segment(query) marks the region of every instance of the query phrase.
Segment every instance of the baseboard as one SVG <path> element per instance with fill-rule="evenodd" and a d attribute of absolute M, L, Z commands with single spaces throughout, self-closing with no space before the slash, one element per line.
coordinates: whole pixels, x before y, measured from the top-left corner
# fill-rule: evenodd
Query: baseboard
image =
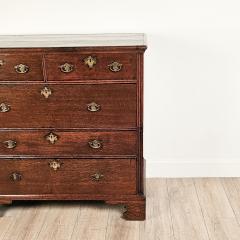
<path fill-rule="evenodd" d="M 152 177 L 240 177 L 240 159 L 234 159 L 229 160 L 225 159 L 215 160 L 217 159 L 211 160 L 213 159 L 205 160 L 207 159 L 202 160 L 192 161 L 183 161 L 183 159 L 179 160 L 174 160 L 170 160 L 162 161 L 147 161 L 147 177 L 151 178 Z"/>

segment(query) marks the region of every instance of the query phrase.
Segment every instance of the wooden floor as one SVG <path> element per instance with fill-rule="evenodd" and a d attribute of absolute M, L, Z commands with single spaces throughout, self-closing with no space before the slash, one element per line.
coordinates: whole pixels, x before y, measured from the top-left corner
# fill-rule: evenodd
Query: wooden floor
<path fill-rule="evenodd" d="M 102 203 L 90 202 L 17 202 L 10 206 L 6 207 L 0 206 L 0 240 L 104 240 L 197 240 L 240 240 L 240 179 L 236 178 L 219 179 L 217 178 L 207 178 L 203 179 L 147 179 L 147 220 L 144 222 L 134 222 L 126 221 L 120 218 L 121 212 L 121 207 L 113 206 L 108 206 Z"/>

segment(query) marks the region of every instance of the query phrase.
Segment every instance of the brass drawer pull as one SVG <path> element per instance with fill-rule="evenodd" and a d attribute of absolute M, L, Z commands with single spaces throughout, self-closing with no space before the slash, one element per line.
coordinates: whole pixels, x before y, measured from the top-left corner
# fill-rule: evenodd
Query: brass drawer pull
<path fill-rule="evenodd" d="M 112 63 L 108 65 L 109 69 L 113 72 L 117 72 L 121 71 L 123 64 L 121 64 L 117 62 L 112 62 Z"/>
<path fill-rule="evenodd" d="M 89 146 L 94 149 L 98 149 L 102 147 L 102 145 L 101 141 L 94 139 L 96 140 L 90 141 L 88 142 Z"/>
<path fill-rule="evenodd" d="M 0 112 L 3 113 L 9 112 L 11 109 L 10 105 L 9 105 L 5 103 L 1 103 L 0 106 Z"/>
<path fill-rule="evenodd" d="M 24 64 L 20 64 L 18 65 L 17 65 L 14 67 L 16 72 L 20 74 L 24 74 L 28 72 L 29 72 L 29 66 L 28 66 Z"/>
<path fill-rule="evenodd" d="M 6 140 L 8 141 L 4 141 L 3 143 L 6 148 L 11 149 L 15 148 L 17 146 L 17 142 L 13 140 Z"/>
<path fill-rule="evenodd" d="M 10 175 L 10 179 L 15 182 L 23 180 L 22 179 L 22 175 L 19 173 L 15 172 Z"/>
<path fill-rule="evenodd" d="M 88 66 L 91 70 L 94 66 L 95 64 L 96 66 L 97 61 L 96 57 L 89 56 L 85 58 L 84 61 L 85 65 L 89 65 Z"/>
<path fill-rule="evenodd" d="M 57 142 L 58 138 L 59 137 L 55 134 L 51 132 L 45 137 L 47 141 L 48 141 L 52 144 L 56 144 L 54 143 Z"/>
<path fill-rule="evenodd" d="M 0 60 L 0 67 L 4 65 L 4 60 Z"/>
<path fill-rule="evenodd" d="M 50 88 L 46 87 L 44 87 L 41 91 L 41 95 L 43 95 L 46 99 L 52 94 L 52 90 Z"/>
<path fill-rule="evenodd" d="M 100 173 L 96 173 L 91 176 L 92 180 L 96 181 L 100 181 L 104 176 L 104 175 Z"/>
<path fill-rule="evenodd" d="M 92 112 L 96 112 L 100 110 L 101 108 L 101 106 L 94 102 L 87 104 L 87 107 L 88 111 Z"/>
<path fill-rule="evenodd" d="M 59 66 L 60 70 L 64 73 L 69 73 L 73 71 L 74 70 L 74 66 L 72 64 L 66 63 L 64 64 Z"/>
<path fill-rule="evenodd" d="M 58 161 L 52 161 L 50 162 L 49 163 L 49 167 L 53 169 L 55 171 L 59 170 L 61 167 L 62 164 L 64 164 Z"/>

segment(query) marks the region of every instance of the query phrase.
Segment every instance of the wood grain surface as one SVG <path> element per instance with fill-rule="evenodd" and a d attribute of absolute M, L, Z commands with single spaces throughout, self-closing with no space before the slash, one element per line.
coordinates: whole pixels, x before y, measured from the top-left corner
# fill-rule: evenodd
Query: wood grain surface
<path fill-rule="evenodd" d="M 116 155 L 128 155 L 137 156 L 137 136 L 136 131 L 112 131 L 106 132 L 100 131 L 76 131 L 44 130 L 46 131 L 41 130 L 35 131 L 35 130 L 27 131 L 0 131 L 0 156 L 42 156 L 40 155 L 49 156 L 87 156 L 89 157 L 99 155 L 97 156 Z M 16 142 L 16 147 L 12 149 L 7 148 L 8 145 L 4 142 L 11 140 Z M 52 144 L 47 138 L 51 132 L 57 137 L 56 142 Z M 93 142 L 95 140 L 99 141 L 100 147 L 95 149 L 91 147 L 89 143 Z"/>
<path fill-rule="evenodd" d="M 136 194 L 136 159 L 109 159 L 105 160 L 99 159 L 96 160 L 92 159 L 59 159 L 41 159 L 7 160 L 1 159 L 0 180 L 0 195 L 13 195 L 34 194 L 112 194 L 110 195 L 117 194 Z M 54 161 L 60 163 L 60 169 L 54 170 L 49 164 Z M 12 176 L 13 173 L 17 173 L 21 176 L 20 180 L 13 181 Z M 93 174 L 101 174 L 101 178 L 98 181 L 93 178 Z M 62 199 L 60 195 L 58 199 Z"/>
<path fill-rule="evenodd" d="M 131 54 L 123 53 L 103 53 L 99 54 L 94 52 L 92 52 L 82 54 L 72 53 L 66 53 L 62 54 L 60 53 L 50 54 L 46 54 L 45 59 L 45 64 L 47 75 L 47 81 L 74 81 L 83 79 L 86 80 L 88 79 L 93 80 L 100 79 L 107 80 L 111 79 L 115 80 L 122 79 L 128 79 L 132 80 L 136 79 L 136 70 L 137 64 L 136 60 L 137 56 L 136 53 Z M 60 70 L 59 66 L 66 63 L 73 64 L 73 71 L 69 73 L 64 73 Z M 116 72 L 112 72 L 107 66 L 114 62 L 117 62 L 122 65 L 121 71 Z M 96 59 L 96 63 L 91 69 L 83 62 L 86 57 L 91 56 Z"/>
<path fill-rule="evenodd" d="M 0 113 L 0 122 L 1 128 L 79 128 L 83 127 L 92 128 L 127 128 L 136 127 L 136 84 L 115 84 L 93 85 L 46 85 L 53 92 L 47 99 L 40 93 L 44 86 L 36 84 L 37 85 L 0 85 L 0 91 L 1 101 L 11 106 L 11 111 L 4 113 Z M 87 108 L 88 104 L 94 102 L 98 104 L 102 107 L 98 112 L 90 112 Z"/>
<path fill-rule="evenodd" d="M 12 54 L 1 54 L 1 50 L 0 52 L 0 62 L 1 60 L 3 65 L 0 65 L 0 81 L 43 81 L 44 77 L 43 74 L 42 63 L 43 59 L 41 53 L 37 54 L 38 53 L 28 54 L 16 54 L 18 53 Z M 29 67 L 29 71 L 27 73 L 23 74 L 17 73 L 14 67 L 18 65 L 23 64 L 28 66 Z"/>
<path fill-rule="evenodd" d="M 91 41 L 100 43 L 104 39 L 114 45 L 91 46 L 85 46 L 84 41 L 94 36 L 77 36 L 67 39 L 54 36 L 49 41 L 49 47 L 45 48 L 39 43 L 31 48 L 31 37 L 0 37 L 0 185 L 0 204 L 10 204 L 15 200 L 101 200 L 112 205 L 124 205 L 126 210 L 122 217 L 129 220 L 144 220 L 146 216 L 145 179 L 145 166 L 143 156 L 143 56 L 146 46 L 141 44 L 121 46 L 122 42 L 144 42 L 144 34 L 125 35 L 110 35 L 106 36 L 94 35 L 96 39 Z M 13 235 L 12 239 L 28 239 L 35 238 L 37 234 L 40 239 L 54 238 L 58 239 L 69 239 L 72 231 L 72 237 L 76 239 L 81 232 L 75 231 L 73 225 L 65 232 L 54 226 L 54 218 L 64 221 L 57 212 L 51 223 L 43 226 L 44 232 L 31 230 L 25 234 Z M 90 56 L 96 59 L 96 63 L 91 69 L 84 60 Z M 28 70 L 24 73 L 17 73 L 15 67 L 19 64 L 24 64 Z M 29 212 L 19 228 L 25 228 L 28 224 L 32 215 Z M 65 73 L 60 66 L 64 64 L 72 64 L 72 71 Z M 115 71 L 108 66 L 114 62 L 120 65 L 119 71 Z M 50 143 L 47 137 L 51 132 L 56 138 L 54 144 Z M 58 40 L 58 44 L 65 42 L 65 47 L 50 47 Z M 100 144 L 98 148 L 92 148 L 90 142 L 95 140 Z M 47 37 L 40 37 L 42 44 L 46 44 Z M 16 47 L 27 43 L 30 47 L 20 48 Z M 77 38 L 79 44 L 69 47 Z M 68 212 L 66 219 L 77 224 L 75 220 L 71 221 Z M 92 176 L 100 176 L 99 181 L 94 180 Z M 108 221 L 104 221 L 103 227 L 107 225 Z M 14 38 L 17 44 L 11 44 Z M 43 221 L 45 214 L 38 221 Z M 95 233 L 103 234 L 103 230 Z M 5 39 L 10 41 L 7 45 Z M 10 235 L 3 236 L 8 239 Z M 121 37 L 117 41 L 116 36 Z M 76 219 L 79 213 L 74 215 Z M 121 45 L 116 46 L 117 42 Z"/>

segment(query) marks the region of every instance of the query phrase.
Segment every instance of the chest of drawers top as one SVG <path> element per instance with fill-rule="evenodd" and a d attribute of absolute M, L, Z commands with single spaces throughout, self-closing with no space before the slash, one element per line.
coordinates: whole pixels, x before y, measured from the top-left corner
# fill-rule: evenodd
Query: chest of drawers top
<path fill-rule="evenodd" d="M 118 80 L 133 80 L 137 78 L 137 53 L 145 50 L 145 34 L 104 34 L 102 35 L 38 35 L 32 36 L 0 36 L 0 81 L 20 81 L 35 82 L 78 81 L 90 79 L 91 80 L 109 80 L 113 79 Z"/>
<path fill-rule="evenodd" d="M 130 34 L 87 34 L 75 35 L 77 34 L 69 35 L 4 35 L 0 36 L 0 48 L 43 48 L 64 47 L 101 47 L 108 46 L 106 47 L 115 46 L 146 46 L 146 35 L 141 33 L 132 33 Z"/>

